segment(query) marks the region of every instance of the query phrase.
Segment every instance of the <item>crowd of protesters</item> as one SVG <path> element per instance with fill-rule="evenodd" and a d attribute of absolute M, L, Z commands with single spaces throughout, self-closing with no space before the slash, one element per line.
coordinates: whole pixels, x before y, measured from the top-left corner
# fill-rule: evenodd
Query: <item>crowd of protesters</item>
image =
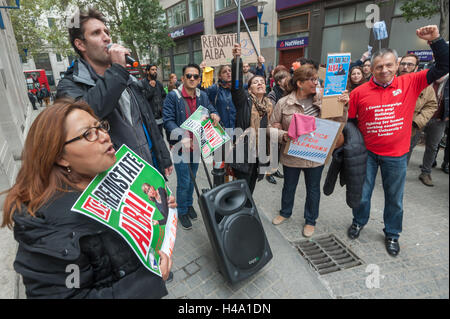
<path fill-rule="evenodd" d="M 70 214 L 71 207 L 95 176 L 115 164 L 114 151 L 124 143 L 167 178 L 175 168 L 177 179 L 176 197 L 167 198 L 169 207 L 177 208 L 181 228 L 189 230 L 197 216 L 193 203 L 194 180 L 199 166 L 198 144 L 193 135 L 180 127 L 201 105 L 206 108 L 214 125 L 221 123 L 225 128 L 240 130 L 244 133 L 232 140 L 234 153 L 243 144 L 243 161 L 234 161 L 228 166 L 234 178 L 245 180 L 253 194 L 257 182 L 264 179 L 275 184 L 273 176 L 285 179 L 280 197 L 280 214 L 271 221 L 275 226 L 288 221 L 292 214 L 300 175 L 303 171 L 306 194 L 303 235 L 309 237 L 313 236 L 319 213 L 323 164 L 288 155 L 284 151 L 290 139 L 289 128 L 294 118 L 306 115 L 309 120 L 320 117 L 322 106 L 323 79 L 319 79 L 319 65 L 313 60 L 299 58 L 291 67 L 275 66 L 267 79 L 265 58 L 260 56 L 255 70 L 241 60 L 241 45 L 235 44 L 231 64 L 216 68 L 217 82 L 208 88 L 201 87 L 202 68 L 195 64 L 185 65 L 180 80 L 173 73 L 166 88 L 157 79 L 157 65 L 151 63 L 146 70 L 146 78 L 139 82 L 127 72 L 125 58 L 130 52 L 120 44 L 112 44 L 104 15 L 93 8 L 80 14 L 80 26 L 69 28 L 70 41 L 78 57 L 58 85 L 56 102 L 40 114 L 31 127 L 24 148 L 21 168 L 14 186 L 7 192 L 2 225 L 13 228 L 19 247 L 14 265 L 15 270 L 23 276 L 28 298 L 160 298 L 167 294 L 165 282 L 171 275 L 172 258 L 160 251 L 162 278 L 146 270 L 126 243 L 110 229 L 80 214 Z M 350 66 L 347 89 L 338 98 L 344 109 L 342 116 L 327 119 L 345 124 L 344 132 L 338 136 L 326 185 L 332 185 L 333 174 L 346 165 L 346 152 L 355 152 L 353 141 L 359 140 L 357 156 L 350 156 L 350 160 L 358 161 L 345 177 L 348 183 L 347 202 L 352 209 L 353 220 L 347 232 L 349 239 L 356 239 L 369 220 L 372 194 L 379 166 L 385 195 L 384 228 L 386 251 L 393 257 L 400 252 L 399 237 L 402 230 L 404 187 L 409 156 L 423 132 L 426 136 L 426 149 L 419 178 L 426 186 L 433 186 L 430 173 L 444 131 L 448 124 L 448 44 L 440 36 L 437 26 L 428 26 L 416 30 L 417 37 L 428 42 L 434 54 L 435 63 L 430 69 L 418 71 L 419 59 L 411 53 L 400 58 L 395 50 L 383 49 L 371 55 L 367 52 Z M 403 121 L 401 128 L 387 135 L 377 133 L 368 128 L 375 119 L 374 108 L 395 105 L 394 121 Z M 262 148 L 269 151 L 269 138 L 266 145 L 259 145 L 259 134 L 275 135 L 282 171 L 263 169 L 265 165 L 258 156 Z M 67 263 L 80 264 L 82 282 L 79 289 L 68 288 L 65 282 Z M 441 168 L 448 173 L 448 148 Z"/>

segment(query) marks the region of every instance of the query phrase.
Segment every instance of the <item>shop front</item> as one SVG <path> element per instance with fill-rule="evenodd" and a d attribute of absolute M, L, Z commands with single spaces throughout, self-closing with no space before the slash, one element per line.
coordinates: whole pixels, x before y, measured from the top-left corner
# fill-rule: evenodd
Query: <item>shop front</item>
<path fill-rule="evenodd" d="M 200 64 L 202 60 L 201 41 L 201 36 L 204 32 L 204 22 L 200 22 L 171 31 L 168 35 L 175 41 L 175 46 L 167 50 L 162 50 L 163 62 L 163 80 L 168 82 L 170 73 L 175 73 L 179 79 L 182 75 L 182 70 L 185 65 L 192 63 Z"/>

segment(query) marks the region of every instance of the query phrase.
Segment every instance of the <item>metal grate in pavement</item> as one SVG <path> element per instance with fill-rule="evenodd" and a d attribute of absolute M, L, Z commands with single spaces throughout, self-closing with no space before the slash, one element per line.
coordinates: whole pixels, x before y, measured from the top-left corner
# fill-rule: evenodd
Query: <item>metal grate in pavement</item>
<path fill-rule="evenodd" d="M 300 253 L 312 266 L 320 275 L 322 275 L 362 265 L 364 262 L 338 239 L 335 235 L 329 234 L 305 240 L 295 243 L 296 248 L 298 249 Z"/>

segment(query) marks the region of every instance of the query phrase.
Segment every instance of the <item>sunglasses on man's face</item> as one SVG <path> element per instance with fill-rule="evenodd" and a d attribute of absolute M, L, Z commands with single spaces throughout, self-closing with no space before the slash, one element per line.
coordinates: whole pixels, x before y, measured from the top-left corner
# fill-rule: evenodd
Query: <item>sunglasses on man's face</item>
<path fill-rule="evenodd" d="M 199 74 L 187 74 L 184 76 L 188 79 L 191 79 L 192 77 L 196 80 L 198 80 L 200 76 Z"/>

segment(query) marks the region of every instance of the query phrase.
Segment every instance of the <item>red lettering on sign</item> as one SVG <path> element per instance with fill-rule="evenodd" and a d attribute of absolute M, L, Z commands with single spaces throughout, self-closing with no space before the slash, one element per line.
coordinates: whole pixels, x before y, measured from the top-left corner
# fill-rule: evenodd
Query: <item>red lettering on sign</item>
<path fill-rule="evenodd" d="M 111 209 L 107 208 L 106 206 L 102 204 L 98 201 L 93 198 L 90 195 L 82 206 L 82 208 L 86 210 L 105 221 L 108 222 L 111 215 Z"/>
<path fill-rule="evenodd" d="M 129 217 L 133 219 L 137 222 L 141 223 L 141 225 L 151 230 L 152 228 L 151 224 L 154 208 L 148 204 L 131 191 L 129 191 L 124 201 L 125 205 L 121 209 L 121 213 L 125 214 Z"/>
<path fill-rule="evenodd" d="M 124 215 L 120 216 L 119 226 L 129 234 L 134 242 L 138 247 L 143 257 L 146 258 L 148 254 L 149 248 L 150 246 L 152 233 L 150 229 L 146 229 L 142 227 L 137 223 L 133 220 Z"/>

